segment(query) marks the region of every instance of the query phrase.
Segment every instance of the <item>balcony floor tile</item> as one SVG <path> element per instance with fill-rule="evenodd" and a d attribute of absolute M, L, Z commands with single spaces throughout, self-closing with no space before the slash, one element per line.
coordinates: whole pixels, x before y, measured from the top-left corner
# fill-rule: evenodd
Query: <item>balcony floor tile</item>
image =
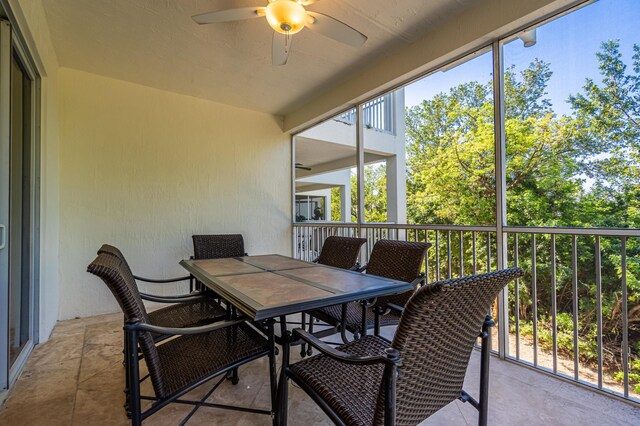
<path fill-rule="evenodd" d="M 123 410 L 122 326 L 121 315 L 111 314 L 102 316 L 59 322 L 49 341 L 36 347 L 22 374 L 0 412 L 0 424 L 13 425 L 124 425 L 129 424 Z M 533 424 L 558 425 L 592 424 L 599 425 L 640 424 L 640 409 L 631 405 L 500 359 L 491 358 L 490 406 L 489 423 L 495 425 Z M 240 368 L 240 385 L 234 386 L 225 381 L 208 401 L 221 403 L 231 403 L 258 408 L 269 408 L 269 387 L 266 357 Z M 311 426 L 332 424 L 319 408 L 299 389 L 290 384 L 289 413 L 289 424 Z M 202 408 L 194 415 L 188 424 L 270 425 L 270 420 L 267 416 L 223 410 Z M 431 417 L 426 423 L 433 425 L 477 425 L 477 413 L 470 405 L 455 401 Z M 154 425 L 177 425 L 191 408 L 173 403 L 147 421 Z M 473 353 L 464 387 L 473 395 L 477 393 L 479 373 L 479 353 Z M 192 399 L 199 398 L 208 390 L 202 386 L 186 396 Z M 143 393 L 152 393 L 147 380 L 143 385 Z M 392 335 L 394 329 L 385 329 L 384 333 L 388 338 Z M 298 351 L 292 350 L 293 362 L 299 358 Z"/>

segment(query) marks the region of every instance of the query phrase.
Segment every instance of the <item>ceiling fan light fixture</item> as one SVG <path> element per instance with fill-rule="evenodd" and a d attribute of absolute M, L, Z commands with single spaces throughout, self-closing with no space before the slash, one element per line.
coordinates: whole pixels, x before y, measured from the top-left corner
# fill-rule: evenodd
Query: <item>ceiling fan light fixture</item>
<path fill-rule="evenodd" d="M 276 31 L 283 34 L 295 34 L 303 29 L 308 18 L 304 7 L 300 4 L 293 0 L 271 0 L 266 8 L 265 12 L 267 20 L 270 26 Z"/>

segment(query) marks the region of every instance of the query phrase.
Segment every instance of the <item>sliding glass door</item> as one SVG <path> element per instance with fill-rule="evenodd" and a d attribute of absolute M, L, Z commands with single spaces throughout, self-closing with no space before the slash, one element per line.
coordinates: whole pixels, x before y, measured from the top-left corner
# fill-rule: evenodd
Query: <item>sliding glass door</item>
<path fill-rule="evenodd" d="M 6 21 L 0 21 L 0 206 L 0 299 L 2 316 L 0 320 L 0 389 L 8 387 L 19 372 L 34 343 L 35 321 L 35 277 L 36 265 L 35 258 L 36 195 L 37 156 L 34 120 L 35 104 L 35 75 L 18 43 L 14 41 L 10 24 Z"/>

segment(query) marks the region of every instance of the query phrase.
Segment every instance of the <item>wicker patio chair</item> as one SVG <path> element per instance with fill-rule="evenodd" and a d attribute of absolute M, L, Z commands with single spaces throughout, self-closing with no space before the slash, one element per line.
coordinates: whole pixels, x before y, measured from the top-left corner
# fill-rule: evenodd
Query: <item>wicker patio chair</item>
<path fill-rule="evenodd" d="M 224 318 L 227 311 L 212 298 L 202 293 L 193 293 L 175 296 L 158 296 L 139 292 L 136 284 L 130 290 L 138 299 L 169 304 L 169 306 L 148 313 L 149 323 L 160 327 L 189 327 L 207 324 Z M 112 256 L 122 261 L 122 266 L 135 280 L 153 283 L 169 283 L 189 280 L 193 277 L 188 276 L 171 279 L 152 279 L 140 277 L 133 274 L 129 265 L 121 251 L 112 245 L 103 244 L 98 253 Z M 154 340 L 158 341 L 167 337 L 159 334 Z"/>
<path fill-rule="evenodd" d="M 192 235 L 194 250 L 194 254 L 193 259 L 212 259 L 247 256 L 244 247 L 244 242 L 242 234 L 208 234 L 204 235 Z M 195 288 L 202 290 L 204 287 L 202 283 L 197 282 Z"/>
<path fill-rule="evenodd" d="M 227 373 L 241 365 L 266 355 L 270 356 L 270 366 L 274 366 L 275 360 L 273 344 L 241 318 L 197 327 L 180 328 L 162 327 L 151 324 L 143 303 L 132 290 L 136 285 L 134 278 L 122 261 L 115 256 L 102 253 L 86 269 L 104 281 L 120 305 L 126 320 L 125 330 L 127 335 L 126 354 L 127 386 L 129 390 L 128 403 L 132 424 L 139 425 L 144 420 L 171 402 L 193 405 L 194 409 L 188 414 L 184 421 L 188 420 L 200 406 L 224 408 L 225 406 L 205 402 Z M 143 354 L 155 396 L 141 396 L 138 347 Z M 223 376 L 200 401 L 188 401 L 180 397 L 217 376 Z M 275 370 L 271 373 L 272 403 L 271 410 L 260 410 L 235 406 L 231 409 L 268 414 L 274 413 Z M 158 345 L 153 336 L 161 334 L 175 337 Z M 141 408 L 141 400 L 150 400 L 154 403 L 144 413 Z"/>
<path fill-rule="evenodd" d="M 411 296 L 412 290 L 400 294 L 378 298 L 374 303 L 358 302 L 353 302 L 341 305 L 335 305 L 308 312 L 313 316 L 329 324 L 340 328 L 343 340 L 347 342 L 345 331 L 353 332 L 355 338 L 367 333 L 367 329 L 374 328 L 376 336 L 381 326 L 397 325 L 400 319 L 401 308 Z M 426 250 L 430 247 L 429 243 L 388 240 L 379 240 L 374 246 L 368 264 L 362 268 L 366 273 L 396 280 L 412 283 L 415 288 L 423 281 L 420 271 Z M 395 309 L 390 309 L 388 305 L 392 305 Z"/>
<path fill-rule="evenodd" d="M 313 262 L 342 269 L 358 269 L 357 260 L 362 246 L 366 243 L 366 239 L 362 238 L 347 237 L 333 236 L 329 236 L 324 240 L 320 254 Z"/>
<path fill-rule="evenodd" d="M 287 412 L 287 379 L 290 378 L 312 397 L 334 422 L 341 425 L 416 425 L 456 399 L 471 403 L 479 412 L 479 425 L 487 425 L 490 345 L 490 327 L 494 325 L 489 313 L 491 304 L 502 289 L 511 281 L 523 275 L 522 268 L 512 268 L 494 272 L 438 282 L 422 286 L 409 299 L 392 342 L 378 336 L 368 336 L 336 348 L 330 346 L 303 330 L 294 330 L 294 338 L 301 338 L 319 350 L 321 354 L 285 367 L 281 379 L 278 398 L 280 424 L 286 424 Z M 465 375 L 473 348 L 479 335 L 482 339 L 480 393 L 477 401 L 462 389 Z M 283 350 L 287 366 L 289 350 Z"/>
<path fill-rule="evenodd" d="M 357 262 L 361 247 L 366 243 L 366 239 L 362 238 L 330 236 L 324 240 L 320 254 L 313 262 L 342 269 L 358 270 L 360 266 Z M 301 346 L 301 356 L 312 355 L 312 349 L 303 343 Z M 301 324 L 302 328 L 307 327 L 307 315 L 303 312 L 301 315 Z M 309 316 L 308 325 L 310 333 L 313 332 L 313 324 L 314 320 L 313 316 Z"/>
<path fill-rule="evenodd" d="M 156 326 L 174 328 L 193 327 L 212 323 L 228 317 L 227 310 L 207 294 L 192 292 L 187 294 L 174 296 L 157 296 L 139 292 L 136 280 L 153 283 L 169 283 L 187 280 L 190 276 L 163 280 L 144 278 L 134 275 L 122 252 L 117 247 L 107 244 L 103 244 L 96 254 L 112 256 L 120 261 L 120 266 L 126 274 L 134 279 L 126 282 L 130 285 L 129 291 L 136 302 L 144 308 L 143 300 L 168 304 L 168 306 L 147 313 L 148 323 Z M 151 336 L 156 343 L 171 337 L 165 334 L 151 333 Z M 228 377 L 236 385 L 239 381 L 237 370 L 233 370 Z M 129 411 L 128 402 L 129 387 L 125 387 L 125 410 Z M 126 333 L 124 333 L 123 355 L 125 358 L 123 364 L 126 364 Z"/>
<path fill-rule="evenodd" d="M 246 256 L 243 237 L 241 234 L 213 234 L 209 235 L 192 235 L 194 250 L 194 259 L 210 259 Z"/>

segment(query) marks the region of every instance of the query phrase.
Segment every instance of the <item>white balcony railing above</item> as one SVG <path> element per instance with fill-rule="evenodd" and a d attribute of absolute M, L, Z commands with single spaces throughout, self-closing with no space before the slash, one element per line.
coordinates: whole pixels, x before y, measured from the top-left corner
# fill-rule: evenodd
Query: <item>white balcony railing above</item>
<path fill-rule="evenodd" d="M 370 129 L 390 134 L 394 134 L 393 109 L 393 98 L 391 93 L 385 95 L 363 104 L 364 127 Z M 334 120 L 351 125 L 356 125 L 356 109 L 354 108 L 334 118 Z"/>

